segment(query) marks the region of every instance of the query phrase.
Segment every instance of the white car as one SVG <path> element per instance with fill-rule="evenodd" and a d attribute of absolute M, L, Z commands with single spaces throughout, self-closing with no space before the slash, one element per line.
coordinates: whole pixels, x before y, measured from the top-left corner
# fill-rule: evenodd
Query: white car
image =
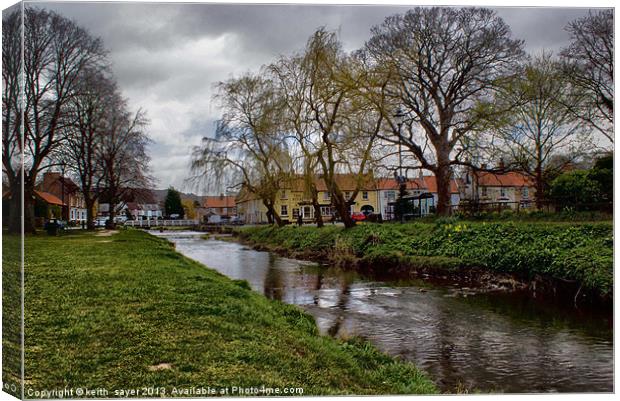
<path fill-rule="evenodd" d="M 106 223 L 108 219 L 107 217 L 101 217 L 103 218 L 99 218 L 95 219 L 94 223 L 95 227 L 105 227 Z"/>

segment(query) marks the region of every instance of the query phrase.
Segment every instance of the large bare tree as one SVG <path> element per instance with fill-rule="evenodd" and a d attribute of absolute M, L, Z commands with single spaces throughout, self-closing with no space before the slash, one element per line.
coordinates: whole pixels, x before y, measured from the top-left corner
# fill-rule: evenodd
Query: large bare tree
<path fill-rule="evenodd" d="M 571 22 L 566 29 L 571 35 L 572 43 L 561 52 L 566 62 L 566 71 L 570 81 L 574 87 L 574 96 L 576 100 L 565 103 L 569 109 L 577 116 L 604 135 L 613 143 L 614 139 L 613 113 L 614 107 L 614 31 L 613 10 L 602 10 Z"/>
<path fill-rule="evenodd" d="M 372 28 L 372 38 L 366 42 L 364 51 L 369 59 L 391 71 L 392 81 L 390 88 L 393 99 L 402 112 L 397 114 L 392 110 L 381 110 L 392 133 L 384 138 L 396 143 L 400 143 L 419 160 L 421 167 L 434 173 L 437 179 L 438 195 L 437 213 L 444 215 L 450 213 L 450 183 L 454 166 L 466 163 L 464 155 L 472 145 L 472 135 L 482 123 L 501 111 L 489 103 L 490 95 L 503 77 L 514 73 L 518 62 L 524 57 L 522 41 L 511 39 L 509 26 L 490 9 L 472 8 L 438 8 L 417 7 L 402 15 L 389 16 L 382 24 Z M 395 115 L 400 115 L 401 121 L 396 120 Z"/>
<path fill-rule="evenodd" d="M 22 34 L 21 16 L 19 11 L 9 15 L 3 24 L 3 170 L 10 188 L 11 196 L 9 211 L 9 232 L 19 232 L 21 228 L 21 198 L 23 181 L 24 232 L 34 232 L 34 189 L 39 172 L 50 167 L 52 156 L 63 140 L 61 123 L 69 101 L 74 93 L 79 76 L 85 69 L 102 63 L 105 59 L 105 53 L 100 40 L 92 37 L 88 32 L 69 20 L 53 12 L 26 6 L 23 17 L 23 61 L 18 39 Z M 23 79 L 23 88 L 18 85 L 20 74 Z M 21 160 L 16 163 L 16 155 L 21 153 Z"/>
<path fill-rule="evenodd" d="M 87 214 L 87 229 L 94 229 L 94 206 L 100 194 L 99 188 L 103 185 L 104 172 L 102 160 L 109 119 L 114 119 L 114 113 L 119 112 L 114 108 L 123 104 L 118 102 L 118 91 L 112 78 L 102 70 L 87 69 L 80 77 L 76 90 L 69 103 L 64 134 L 65 139 L 62 143 L 57 156 L 65 163 L 69 170 L 78 180 L 85 203 Z"/>
<path fill-rule="evenodd" d="M 126 100 L 118 93 L 113 93 L 109 103 L 109 112 L 105 120 L 105 124 L 102 130 L 99 161 L 102 174 L 99 187 L 97 190 L 100 203 L 107 203 L 109 208 L 109 215 L 106 225 L 111 228 L 115 226 L 115 218 L 119 208 L 129 198 L 141 198 L 152 184 L 152 178 L 149 174 L 149 166 L 150 158 L 147 151 L 151 141 L 146 132 L 148 121 L 144 112 L 140 110 L 134 113 L 130 112 Z"/>
<path fill-rule="evenodd" d="M 556 176 L 568 165 L 590 148 L 589 135 L 591 129 L 569 110 L 564 106 L 569 102 L 574 102 L 571 92 L 571 85 L 566 81 L 560 63 L 549 53 L 544 53 L 528 62 L 522 76 L 517 77 L 498 93 L 495 102 L 501 106 L 510 107 L 511 111 L 504 116 L 495 130 L 498 135 L 494 153 L 497 159 L 502 159 L 507 163 L 506 168 L 520 171 L 530 176 L 535 185 L 537 207 L 541 208 L 550 179 Z"/>

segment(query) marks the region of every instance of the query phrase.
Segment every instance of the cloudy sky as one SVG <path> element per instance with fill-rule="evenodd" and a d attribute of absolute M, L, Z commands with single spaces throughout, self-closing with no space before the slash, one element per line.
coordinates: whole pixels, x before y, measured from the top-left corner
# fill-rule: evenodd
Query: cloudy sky
<path fill-rule="evenodd" d="M 134 109 L 141 107 L 147 111 L 150 121 L 150 135 L 154 142 L 151 148 L 153 174 L 158 180 L 157 188 L 165 188 L 171 185 L 189 191 L 184 182 L 188 175 L 189 154 L 192 147 L 199 144 L 203 136 L 212 135 L 219 112 L 212 100 L 213 84 L 247 71 L 255 70 L 279 56 L 302 49 L 307 39 L 316 28 L 323 26 L 339 32 L 346 50 L 352 50 L 361 46 L 368 37 L 371 26 L 381 23 L 386 16 L 404 12 L 408 7 L 402 6 L 256 5 L 208 4 L 90 3 L 47 3 L 41 2 L 39 6 L 52 9 L 74 20 L 93 34 L 102 38 L 110 54 L 115 75 L 123 92 Z M 525 40 L 527 51 L 534 52 L 549 49 L 557 50 L 568 43 L 568 35 L 563 29 L 569 21 L 587 14 L 588 10 L 581 8 L 517 8 L 497 8 L 498 13 L 512 28 L 513 36 Z"/>

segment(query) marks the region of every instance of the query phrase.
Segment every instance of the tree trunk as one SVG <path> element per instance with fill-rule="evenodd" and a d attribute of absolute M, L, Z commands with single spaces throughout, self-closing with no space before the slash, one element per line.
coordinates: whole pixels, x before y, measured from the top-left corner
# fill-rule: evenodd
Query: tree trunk
<path fill-rule="evenodd" d="M 349 206 L 347 202 L 344 198 L 341 193 L 336 194 L 332 194 L 333 202 L 334 206 L 338 213 L 344 224 L 345 228 L 351 228 L 355 226 L 356 222 L 352 219 Z"/>
<path fill-rule="evenodd" d="M 85 197 L 85 202 L 87 213 L 87 223 L 86 225 L 88 230 L 93 230 L 95 229 L 94 220 L 94 200 L 89 197 Z"/>
<path fill-rule="evenodd" d="M 263 199 L 263 203 L 267 209 L 267 213 L 268 221 L 269 224 L 274 224 L 274 223 L 279 227 L 285 226 L 284 225 L 284 224 L 278 213 L 275 211 L 274 204 L 273 202 L 269 202 Z"/>
<path fill-rule="evenodd" d="M 21 187 L 18 182 L 17 184 L 10 185 L 10 193 L 8 213 L 8 233 L 13 234 L 21 234 L 22 224 L 22 207 L 21 202 L 22 196 L 21 191 Z"/>
<path fill-rule="evenodd" d="M 109 203 L 109 216 L 107 221 L 106 222 L 106 228 L 110 229 L 114 229 L 116 226 L 115 221 L 116 213 L 115 209 L 117 205 L 113 203 Z"/>
<path fill-rule="evenodd" d="M 437 193 L 438 197 L 437 204 L 437 214 L 441 216 L 448 216 L 451 212 L 451 195 L 450 186 L 452 175 L 451 169 L 449 163 L 447 162 L 449 155 L 442 152 L 438 151 L 438 166 L 435 172 L 437 187 Z"/>
<path fill-rule="evenodd" d="M 312 204 L 314 209 L 315 219 L 318 228 L 324 227 L 324 223 L 322 218 L 321 209 L 318 200 L 318 195 L 314 192 L 312 199 Z"/>
<path fill-rule="evenodd" d="M 34 190 L 24 188 L 24 233 L 36 234 L 35 219 L 35 207 Z"/>
<path fill-rule="evenodd" d="M 536 207 L 539 211 L 543 208 L 544 194 L 544 185 L 542 171 L 542 167 L 538 164 L 535 170 L 535 181 L 536 193 L 535 197 L 536 201 Z"/>

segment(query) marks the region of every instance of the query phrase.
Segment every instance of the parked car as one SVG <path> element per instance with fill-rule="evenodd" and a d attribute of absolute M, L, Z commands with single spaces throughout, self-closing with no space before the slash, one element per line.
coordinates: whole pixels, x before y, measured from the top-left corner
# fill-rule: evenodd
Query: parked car
<path fill-rule="evenodd" d="M 211 224 L 218 224 L 222 223 L 222 219 L 220 215 L 215 214 L 208 216 L 208 223 Z"/>
<path fill-rule="evenodd" d="M 240 217 L 236 216 L 232 216 L 230 220 L 230 224 L 235 225 L 242 225 L 244 224 L 243 220 Z"/>
<path fill-rule="evenodd" d="M 358 212 L 354 212 L 352 213 L 351 214 L 351 218 L 355 221 L 362 221 L 366 220 L 366 216 L 364 213 Z"/>
<path fill-rule="evenodd" d="M 94 220 L 94 226 L 97 227 L 105 227 L 106 223 L 108 219 L 107 217 L 101 217 Z"/>

